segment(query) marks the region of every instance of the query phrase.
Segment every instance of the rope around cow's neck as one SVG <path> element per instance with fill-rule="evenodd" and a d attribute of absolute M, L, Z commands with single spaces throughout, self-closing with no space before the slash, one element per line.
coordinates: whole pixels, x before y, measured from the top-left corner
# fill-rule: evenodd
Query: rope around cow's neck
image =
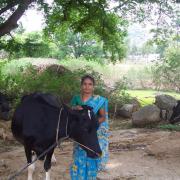
<path fill-rule="evenodd" d="M 56 141 L 58 148 L 59 146 L 58 138 L 59 130 L 60 122 L 61 118 L 61 114 L 63 109 L 63 107 L 61 107 L 59 112 L 58 125 L 57 123 L 56 134 Z"/>
<path fill-rule="evenodd" d="M 76 141 L 69 137 L 68 140 L 69 138 L 72 142 L 76 143 L 81 146 L 92 152 L 98 156 L 101 157 L 101 155 L 90 148 Z"/>
<path fill-rule="evenodd" d="M 70 138 L 67 131 L 68 127 L 69 119 L 67 115 L 66 128 L 66 138 L 69 139 L 73 142 L 81 146 L 94 153 L 98 156 L 100 157 L 101 155 L 90 148 L 82 144 L 77 141 L 73 140 L 75 139 Z M 56 135 L 56 139 L 57 147 L 60 148 L 60 144 L 58 139 L 59 129 L 60 124 L 61 120 L 61 115 L 63 108 L 62 106 L 59 113 L 58 126 L 57 124 Z M 88 115 L 91 120 L 91 118 L 90 111 L 88 109 Z"/>

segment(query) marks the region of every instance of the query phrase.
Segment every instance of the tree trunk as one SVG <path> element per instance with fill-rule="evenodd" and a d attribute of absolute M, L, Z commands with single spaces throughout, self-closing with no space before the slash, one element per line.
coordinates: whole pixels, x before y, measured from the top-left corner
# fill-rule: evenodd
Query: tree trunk
<path fill-rule="evenodd" d="M 20 3 L 18 7 L 15 11 L 4 23 L 0 24 L 0 37 L 11 32 L 14 29 L 18 27 L 17 21 L 19 20 L 24 13 L 27 8 L 28 10 L 28 7 L 31 3 L 35 1 L 36 0 L 25 0 L 21 3 Z"/>

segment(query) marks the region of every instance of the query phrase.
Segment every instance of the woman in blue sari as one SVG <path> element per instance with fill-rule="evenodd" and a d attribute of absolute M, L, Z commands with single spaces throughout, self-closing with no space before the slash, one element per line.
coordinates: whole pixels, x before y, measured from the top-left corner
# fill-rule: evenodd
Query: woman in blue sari
<path fill-rule="evenodd" d="M 98 136 L 99 143 L 102 151 L 102 157 L 97 159 L 94 159 L 87 157 L 86 151 L 82 149 L 79 145 L 74 145 L 73 156 L 73 162 L 70 168 L 70 172 L 71 178 L 73 180 L 95 180 L 97 176 L 97 172 L 103 170 L 105 170 L 105 167 L 109 157 L 108 150 L 108 128 L 109 130 L 108 121 L 108 102 L 106 98 L 99 96 L 94 96 L 93 94 L 95 82 L 93 77 L 87 75 L 81 78 L 81 94 L 73 97 L 71 104 L 73 108 L 80 110 L 82 109 L 81 105 L 87 105 L 92 107 L 95 114 L 97 115 L 99 123 L 99 127 L 97 132 Z"/>

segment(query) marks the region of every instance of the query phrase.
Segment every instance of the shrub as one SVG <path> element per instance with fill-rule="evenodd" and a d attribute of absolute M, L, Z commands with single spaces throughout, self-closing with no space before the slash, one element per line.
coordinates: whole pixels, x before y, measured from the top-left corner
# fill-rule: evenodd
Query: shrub
<path fill-rule="evenodd" d="M 49 69 L 43 70 L 45 71 L 40 72 L 33 66 L 31 64 L 27 64 L 22 66 L 14 66 L 16 70 L 11 72 L 8 70 L 10 69 L 8 63 L 4 63 L 0 68 L 0 84 L 1 92 L 4 93 L 10 97 L 14 98 L 14 105 L 16 105 L 19 101 L 22 96 L 33 92 L 46 92 L 54 94 L 58 96 L 63 102 L 68 103 L 69 103 L 73 95 L 78 94 L 80 90 L 80 80 L 82 76 L 88 73 L 94 77 L 96 81 L 95 92 L 95 94 L 105 95 L 105 86 L 100 74 L 94 71 L 90 68 L 88 67 L 81 69 L 76 70 L 72 72 L 70 71 L 69 71 L 59 74 Z"/>
<path fill-rule="evenodd" d="M 131 102 L 132 98 L 126 91 L 126 80 L 124 79 L 120 81 L 119 81 L 115 84 L 115 88 L 110 92 L 109 99 L 109 112 L 111 113 L 115 113 L 116 109 L 122 107 L 124 104 L 129 103 Z"/>

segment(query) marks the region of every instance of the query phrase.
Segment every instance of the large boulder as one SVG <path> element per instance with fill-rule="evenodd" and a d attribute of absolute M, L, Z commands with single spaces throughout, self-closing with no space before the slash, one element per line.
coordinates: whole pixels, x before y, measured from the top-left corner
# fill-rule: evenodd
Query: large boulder
<path fill-rule="evenodd" d="M 130 118 L 132 116 L 133 110 L 133 104 L 124 104 L 118 111 L 117 109 L 117 114 L 115 115 L 127 118 Z"/>
<path fill-rule="evenodd" d="M 168 110 L 172 110 L 175 105 L 176 107 L 177 101 L 174 97 L 173 97 L 169 95 L 163 94 L 165 95 L 157 95 L 155 98 L 155 105 L 161 109 Z"/>
<path fill-rule="evenodd" d="M 177 102 L 177 100 L 173 97 L 169 95 L 165 95 L 166 94 L 162 95 L 157 95 L 155 98 L 155 104 L 161 111 L 161 118 L 167 120 L 169 120 L 173 112 L 173 107 L 176 106 Z"/>
<path fill-rule="evenodd" d="M 132 123 L 133 125 L 141 127 L 146 125 L 153 124 L 154 124 L 160 121 L 160 109 L 155 105 L 148 105 L 142 108 L 138 111 L 133 113 L 132 116 Z"/>

